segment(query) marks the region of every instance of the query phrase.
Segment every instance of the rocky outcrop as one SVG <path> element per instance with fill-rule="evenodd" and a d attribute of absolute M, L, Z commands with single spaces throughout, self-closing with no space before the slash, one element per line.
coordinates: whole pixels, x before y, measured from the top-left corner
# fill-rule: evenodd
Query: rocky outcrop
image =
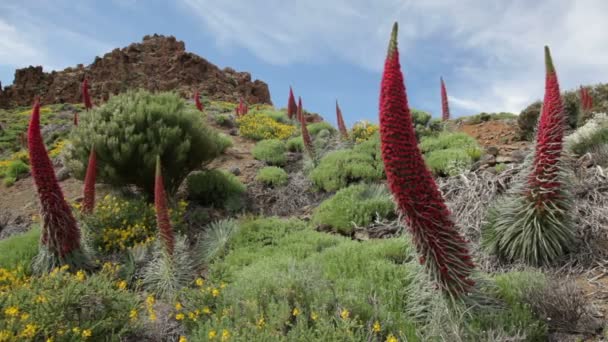
<path fill-rule="evenodd" d="M 90 92 L 94 102 L 98 103 L 112 95 L 131 89 L 142 88 L 152 91 L 176 91 L 185 97 L 190 97 L 196 88 L 204 98 L 236 102 L 243 96 L 249 104 L 260 103 L 271 104 L 269 89 L 265 82 L 258 80 L 252 81 L 251 76 L 248 72 L 238 72 L 230 68 L 221 69 L 197 55 L 185 51 L 185 44 L 171 36 L 154 35 L 145 37 L 141 43 L 134 43 L 125 48 L 113 50 L 102 57 L 96 57 L 93 63 L 87 66 L 79 65 L 60 71 L 44 72 L 41 66 L 33 66 L 16 70 L 13 85 L 0 89 L 0 108 L 31 105 L 34 97 L 39 95 L 43 104 L 68 102 L 73 103 L 81 101 L 80 83 L 86 75 L 91 88 Z"/>

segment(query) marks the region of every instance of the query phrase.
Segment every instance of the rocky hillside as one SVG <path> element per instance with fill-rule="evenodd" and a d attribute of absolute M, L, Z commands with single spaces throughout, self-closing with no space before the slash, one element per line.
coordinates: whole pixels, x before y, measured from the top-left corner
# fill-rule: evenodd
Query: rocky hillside
<path fill-rule="evenodd" d="M 40 95 L 43 103 L 75 103 L 80 101 L 80 83 L 86 75 L 91 85 L 91 93 L 97 101 L 107 99 L 110 94 L 116 94 L 132 88 L 142 88 L 153 91 L 177 91 L 184 96 L 189 96 L 195 88 L 205 97 L 210 99 L 237 102 L 242 96 L 249 103 L 264 103 L 271 104 L 269 89 L 265 82 L 258 80 L 252 80 L 249 72 L 238 72 L 230 68 L 221 69 L 198 55 L 185 51 L 185 43 L 174 38 L 155 34 L 151 36 L 144 36 L 142 43 L 134 43 L 122 49 L 117 48 L 101 57 L 96 57 L 93 63 L 87 66 L 81 64 L 61 71 L 44 72 L 41 66 L 33 66 L 16 70 L 13 85 L 4 88 L 0 87 L 0 108 L 30 105 L 34 96 Z"/>

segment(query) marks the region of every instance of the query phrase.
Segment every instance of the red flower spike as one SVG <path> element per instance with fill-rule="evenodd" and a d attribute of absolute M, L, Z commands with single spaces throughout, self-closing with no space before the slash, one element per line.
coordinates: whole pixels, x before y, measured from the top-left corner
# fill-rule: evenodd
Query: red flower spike
<path fill-rule="evenodd" d="M 307 152 L 312 159 L 314 155 L 314 149 L 310 135 L 308 131 L 306 121 L 303 112 L 301 96 L 298 102 L 297 114 L 300 121 L 301 126 L 301 130 L 303 141 L 304 146 Z"/>
<path fill-rule="evenodd" d="M 173 255 L 175 242 L 174 241 L 174 233 L 170 222 L 166 200 L 164 184 L 161 172 L 160 156 L 157 156 L 156 166 L 155 189 L 155 195 L 154 197 L 157 222 L 160 238 L 168 255 Z"/>
<path fill-rule="evenodd" d="M 343 119 L 342 113 L 339 107 L 338 102 L 336 99 L 336 110 L 337 122 L 339 130 L 341 134 L 344 139 L 348 139 L 348 132 Z"/>
<path fill-rule="evenodd" d="M 441 88 L 442 111 L 442 121 L 446 121 L 450 119 L 450 113 L 449 109 L 447 92 L 445 84 L 443 78 L 440 78 Z"/>
<path fill-rule="evenodd" d="M 295 99 L 291 86 L 290 87 L 289 96 L 287 110 L 289 119 L 293 119 L 294 117 L 297 113 L 297 105 L 295 101 Z"/>
<path fill-rule="evenodd" d="M 86 214 L 90 214 L 93 212 L 95 205 L 95 186 L 97 169 L 96 154 L 94 147 L 92 147 L 90 153 L 84 183 L 83 199 L 82 208 L 82 212 Z"/>
<path fill-rule="evenodd" d="M 417 144 L 400 65 L 397 44 L 397 22 L 393 27 L 382 79 L 380 97 L 380 127 L 381 149 L 389 186 L 413 236 L 413 241 L 420 255 L 420 259 L 435 281 L 444 292 L 456 297 L 464 295 L 474 283 L 469 278 L 474 268 L 465 241 L 459 234 L 432 176 L 425 166 L 424 160 Z"/>
<path fill-rule="evenodd" d="M 296 114 L 297 120 L 301 122 L 302 120 L 302 101 L 300 96 L 298 100 L 297 112 Z"/>
<path fill-rule="evenodd" d="M 65 200 L 61 189 L 55 175 L 52 163 L 49 157 L 40 132 L 40 106 L 38 98 L 34 105 L 30 123 L 28 129 L 28 145 L 31 171 L 36 187 L 41 207 L 42 226 L 41 243 L 52 253 L 61 259 L 80 248 L 80 231 L 74 218 L 70 207 Z"/>
<path fill-rule="evenodd" d="M 196 107 L 199 111 L 203 112 L 204 108 L 203 105 L 200 100 L 200 95 L 198 91 L 196 91 L 194 95 L 194 99 Z"/>
<path fill-rule="evenodd" d="M 544 100 L 538 126 L 538 130 L 536 142 L 536 151 L 533 164 L 533 170 L 528 179 L 531 195 L 539 201 L 542 201 L 556 197 L 560 186 L 558 162 L 561 156 L 565 126 L 566 120 L 556 72 L 551 57 L 549 48 L 545 46 L 546 79 Z"/>
<path fill-rule="evenodd" d="M 85 77 L 82 83 L 82 90 L 83 102 L 85 106 L 86 109 L 88 110 L 92 108 L 92 102 L 89 93 L 89 89 L 88 82 L 86 78 Z"/>

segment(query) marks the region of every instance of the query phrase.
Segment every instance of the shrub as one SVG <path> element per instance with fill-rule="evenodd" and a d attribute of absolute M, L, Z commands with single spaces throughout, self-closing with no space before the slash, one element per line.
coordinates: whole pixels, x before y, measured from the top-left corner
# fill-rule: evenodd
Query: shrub
<path fill-rule="evenodd" d="M 209 224 L 200 238 L 198 246 L 199 255 L 202 260 L 207 263 L 210 263 L 216 259 L 222 257 L 226 252 L 228 243 L 231 237 L 237 232 L 239 227 L 238 222 L 233 219 L 225 219 Z"/>
<path fill-rule="evenodd" d="M 265 184 L 272 187 L 284 185 L 288 183 L 288 174 L 281 168 L 272 166 L 270 167 L 265 167 L 259 170 L 256 176 L 256 180 Z"/>
<path fill-rule="evenodd" d="M 377 167 L 377 162 L 373 156 L 352 150 L 338 150 L 326 154 L 320 161 L 318 166 L 312 170 L 309 176 L 316 187 L 325 191 L 335 191 L 345 187 L 350 184 L 362 181 L 367 182 L 373 182 L 383 178 L 382 169 Z"/>
<path fill-rule="evenodd" d="M 3 318 L 0 324 L 0 336 L 6 341 L 42 341 L 123 340 L 141 331 L 142 323 L 130 316 L 133 311 L 137 312 L 139 304 L 138 295 L 118 286 L 119 279 L 112 273 L 105 271 L 90 276 L 81 271 L 73 274 L 67 271 L 67 266 L 60 269 L 54 269 L 50 274 L 37 277 L 24 277 L 19 271 L 0 269 L 0 285 L 3 289 L 0 293 L 0 309 Z"/>
<path fill-rule="evenodd" d="M 456 176 L 470 169 L 473 161 L 469 154 L 464 150 L 456 148 L 449 148 L 451 149 L 438 150 L 425 154 L 425 162 L 434 174 L 444 176 Z"/>
<path fill-rule="evenodd" d="M 8 177 L 17 179 L 21 176 L 28 173 L 30 169 L 27 164 L 20 160 L 12 160 L 8 161 L 6 166 L 0 169 L 0 176 Z"/>
<path fill-rule="evenodd" d="M 581 127 L 576 130 L 576 131 L 565 138 L 565 144 L 567 149 L 580 156 L 590 152 L 596 152 L 604 146 L 608 146 L 608 116 L 603 113 L 596 113 L 593 118 L 589 120 Z"/>
<path fill-rule="evenodd" d="M 232 127 L 234 126 L 234 122 L 232 117 L 228 114 L 218 114 L 214 116 L 214 117 L 216 124 L 226 127 Z"/>
<path fill-rule="evenodd" d="M 106 195 L 97 205 L 93 214 L 81 217 L 82 226 L 88 247 L 97 253 L 108 254 L 126 250 L 132 247 L 146 245 L 156 240 L 157 227 L 153 205 L 141 198 L 124 198 Z M 177 231 L 181 230 L 185 227 L 183 218 L 187 205 L 186 201 L 180 201 L 171 212 L 171 221 Z M 80 209 L 80 204 L 76 204 L 76 208 Z"/>
<path fill-rule="evenodd" d="M 0 241 L 0 269 L 4 269 L 11 270 L 19 268 L 23 269 L 27 275 L 31 273 L 31 264 L 38 251 L 38 242 L 40 238 L 40 231 L 39 227 L 34 227 L 25 233 L 11 236 L 8 238 Z"/>
<path fill-rule="evenodd" d="M 212 159 L 220 153 L 221 149 L 216 132 L 204 125 L 197 110 L 187 105 L 185 101 L 175 94 L 169 93 L 152 94 L 145 91 L 129 92 L 109 98 L 105 105 L 95 108 L 81 118 L 79 126 L 73 130 L 71 147 L 68 151 L 68 165 L 77 177 L 83 177 L 86 163 L 92 145 L 95 145 L 99 165 L 98 176 L 99 181 L 117 186 L 135 185 L 146 193 L 151 200 L 153 195 L 155 164 L 156 155 L 160 155 L 165 167 L 164 174 L 165 184 L 169 194 L 173 194 L 187 174 L 204 162 Z"/>
<path fill-rule="evenodd" d="M 233 146 L 233 141 L 231 137 L 223 133 L 219 133 L 218 136 L 218 142 L 217 140 L 219 151 L 223 152 L 227 149 Z"/>
<path fill-rule="evenodd" d="M 362 142 L 368 139 L 374 135 L 378 130 L 379 126 L 375 124 L 372 124 L 367 121 L 359 121 L 354 124 L 352 128 L 351 134 L 351 138 L 357 143 Z"/>
<path fill-rule="evenodd" d="M 308 131 L 310 135 L 314 137 L 315 136 L 320 132 L 324 130 L 325 130 L 329 131 L 333 136 L 337 131 L 330 123 L 323 121 L 314 123 L 307 125 Z"/>
<path fill-rule="evenodd" d="M 231 173 L 219 170 L 209 170 L 207 171 L 197 171 L 188 176 L 187 181 L 187 186 L 189 198 L 195 200 L 204 205 L 212 205 L 220 207 L 227 207 L 231 201 L 238 201 L 247 188 L 240 182 L 236 176 Z"/>
<path fill-rule="evenodd" d="M 255 159 L 263 161 L 270 165 L 284 165 L 287 160 L 286 155 L 285 157 L 286 147 L 285 142 L 277 139 L 270 139 L 258 142 L 252 150 L 252 154 Z"/>
<path fill-rule="evenodd" d="M 445 132 L 447 133 L 442 133 L 435 137 L 423 137 L 420 142 L 419 147 L 422 153 L 426 153 L 434 151 L 439 150 L 454 148 L 463 149 L 474 148 L 478 148 L 479 146 L 477 142 L 474 138 L 470 136 L 465 133 L 453 133 Z"/>
<path fill-rule="evenodd" d="M 377 218 L 386 218 L 395 215 L 395 206 L 392 200 L 392 197 L 384 185 L 372 185 L 363 184 L 359 185 L 352 185 L 339 191 L 332 197 L 326 200 L 319 205 L 314 212 L 312 220 L 315 225 L 326 225 L 334 229 L 343 234 L 352 234 L 355 225 L 360 226 L 366 226 L 372 222 Z"/>
<path fill-rule="evenodd" d="M 183 237 L 176 238 L 172 255 L 168 255 L 165 251 L 165 247 L 160 245 L 160 241 L 157 240 L 154 250 L 154 254 L 152 260 L 145 266 L 142 276 L 142 283 L 145 289 L 163 298 L 172 299 L 177 295 L 178 291 L 192 282 L 195 276 L 195 265 L 194 258 L 190 255 L 188 245 Z"/>
<path fill-rule="evenodd" d="M 292 125 L 284 124 L 278 122 L 266 115 L 260 114 L 248 114 L 237 119 L 237 123 L 239 126 L 239 132 L 244 137 L 256 140 L 271 139 L 279 139 L 283 140 L 292 136 L 296 132 L 296 127 Z"/>
<path fill-rule="evenodd" d="M 525 140 L 532 140 L 534 137 L 536 128 L 541 111 L 542 103 L 541 101 L 537 101 L 525 108 L 520 114 L 518 118 L 518 125 L 520 129 L 520 133 Z M 576 91 L 570 91 L 562 94 L 564 113 L 566 117 L 565 122 L 570 128 L 576 128 L 579 120 L 580 115 L 579 100 Z"/>
<path fill-rule="evenodd" d="M 299 136 L 288 139 L 286 143 L 286 147 L 289 152 L 302 152 L 304 148 L 304 146 L 302 136 Z"/>

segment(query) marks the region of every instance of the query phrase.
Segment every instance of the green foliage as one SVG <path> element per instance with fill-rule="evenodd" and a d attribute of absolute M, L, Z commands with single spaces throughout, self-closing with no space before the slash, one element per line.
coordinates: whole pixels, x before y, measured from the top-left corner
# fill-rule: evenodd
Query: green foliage
<path fill-rule="evenodd" d="M 233 146 L 233 141 L 231 137 L 225 134 L 221 133 L 219 133 L 217 138 L 218 138 L 217 142 L 219 151 L 223 152 L 227 149 Z"/>
<path fill-rule="evenodd" d="M 332 135 L 336 133 L 337 131 L 331 124 L 325 121 L 322 121 L 306 125 L 310 135 L 314 137 L 315 136 L 320 132 L 324 130 L 325 130 L 329 131 Z"/>
<path fill-rule="evenodd" d="M 378 124 L 373 124 L 367 121 L 363 120 L 355 123 L 352 128 L 350 134 L 351 139 L 357 143 L 365 141 L 374 136 L 378 132 L 379 128 Z"/>
<path fill-rule="evenodd" d="M 173 255 L 167 255 L 162 245 L 158 243 L 154 246 L 155 253 L 151 262 L 147 264 L 143 272 L 143 279 L 142 283 L 145 289 L 163 298 L 173 299 L 181 289 L 189 284 L 194 280 L 195 272 L 195 260 L 189 253 L 185 238 L 179 236 L 175 241 L 175 247 Z"/>
<path fill-rule="evenodd" d="M 221 152 L 221 146 L 216 132 L 203 124 L 199 112 L 189 106 L 178 95 L 171 93 L 152 94 L 145 91 L 130 92 L 110 97 L 106 103 L 81 116 L 80 123 L 74 130 L 71 138 L 72 144 L 67 153 L 68 165 L 76 176 L 82 178 L 85 172 L 91 146 L 95 146 L 98 163 L 97 181 L 117 186 L 134 185 L 143 190 L 149 198 L 153 197 L 155 166 L 155 157 L 160 154 L 163 167 L 163 175 L 167 191 L 171 194 L 176 190 L 188 173 L 200 166 L 203 162 L 211 160 Z"/>
<path fill-rule="evenodd" d="M 518 125 L 520 129 L 521 137 L 527 140 L 533 140 L 535 137 L 536 128 L 540 114 L 542 105 L 541 101 L 537 101 L 525 108 L 518 117 Z M 583 122 L 579 123 L 580 115 L 580 102 L 577 91 L 568 91 L 561 94 L 563 103 L 565 115 L 570 128 L 576 128 L 578 124 L 583 124 Z"/>
<path fill-rule="evenodd" d="M 276 139 L 285 140 L 292 136 L 296 131 L 296 127 L 293 125 L 277 122 L 270 116 L 263 114 L 255 114 L 251 113 L 236 119 L 237 123 L 239 126 L 239 132 L 241 136 L 255 140 Z"/>
<path fill-rule="evenodd" d="M 596 152 L 602 148 L 608 146 L 608 115 L 601 113 L 597 113 L 594 117 L 587 121 L 583 126 L 579 128 L 572 134 L 566 137 L 565 142 L 566 148 L 579 156 L 589 152 Z"/>
<path fill-rule="evenodd" d="M 288 183 L 288 174 L 283 169 L 278 167 L 271 166 L 269 167 L 265 167 L 259 170 L 256 176 L 255 180 L 261 182 L 266 185 L 275 187 L 276 186 L 280 186 L 284 185 Z"/>
<path fill-rule="evenodd" d="M 204 205 L 212 205 L 225 208 L 233 203 L 230 202 L 238 201 L 247 188 L 242 184 L 236 176 L 228 172 L 219 170 L 209 170 L 207 171 L 197 171 L 188 176 L 187 181 L 188 194 L 191 199 L 195 200 Z"/>
<path fill-rule="evenodd" d="M 464 122 L 468 124 L 478 124 L 484 122 L 496 120 L 518 119 L 518 115 L 511 113 L 506 112 L 494 113 L 489 113 L 483 112 L 478 114 L 470 116 L 457 118 L 456 121 L 460 121 Z"/>
<path fill-rule="evenodd" d="M 29 172 L 29 165 L 21 160 L 17 159 L 18 160 L 12 160 L 7 163 L 6 166 L 2 166 L 3 163 L 0 163 L 0 177 L 4 177 L 4 185 L 8 186 L 12 185 L 21 176 Z"/>
<path fill-rule="evenodd" d="M 390 193 L 384 185 L 377 185 L 362 184 L 358 185 L 352 185 L 346 188 L 340 190 L 332 197 L 321 203 L 314 211 L 312 220 L 315 225 L 326 225 L 334 229 L 343 234 L 347 235 L 352 233 L 354 229 L 354 225 L 361 226 L 365 226 L 371 223 L 377 218 L 384 219 L 395 215 L 395 206 Z"/>
<path fill-rule="evenodd" d="M 364 182 L 373 182 L 384 178 L 384 167 L 380 152 L 380 141 L 378 133 L 349 149 L 339 150 L 327 153 L 320 161 L 317 167 L 312 170 L 309 176 L 317 188 L 327 191 L 335 191 L 345 187 L 351 183 Z"/>
<path fill-rule="evenodd" d="M 40 231 L 39 227 L 34 227 L 27 232 L 22 234 L 14 235 L 6 239 L 0 241 L 0 268 L 9 269 L 23 268 L 26 274 L 31 274 L 31 269 L 30 269 L 32 261 L 38 252 L 38 244 L 40 237 Z"/>
<path fill-rule="evenodd" d="M 205 263 L 209 263 L 223 256 L 227 249 L 227 245 L 231 237 L 237 232 L 239 227 L 238 222 L 232 219 L 225 219 L 209 224 L 201 237 L 197 248 L 199 252 L 200 257 Z"/>
<path fill-rule="evenodd" d="M 448 149 L 453 148 L 465 149 L 470 148 L 476 148 L 479 146 L 476 140 L 472 137 L 464 133 L 456 133 L 444 132 L 435 137 L 426 137 L 422 138 L 419 147 L 421 152 L 425 153 L 432 152 L 438 150 Z"/>
<path fill-rule="evenodd" d="M 304 149 L 303 139 L 302 136 L 299 136 L 288 139 L 286 143 L 286 147 L 289 152 L 302 152 Z"/>
<path fill-rule="evenodd" d="M 231 127 L 235 124 L 234 123 L 229 114 L 218 114 L 214 116 L 214 119 L 217 124 L 221 126 L 227 127 Z"/>
<path fill-rule="evenodd" d="M 529 196 L 524 196 L 520 193 L 514 192 L 499 200 L 488 212 L 487 221 L 482 230 L 482 245 L 490 252 L 507 261 L 520 261 L 532 265 L 548 265 L 571 249 L 575 239 L 574 237 L 572 217 L 567 208 L 571 207 L 569 194 L 563 191 L 551 201 L 537 201 Z"/>
<path fill-rule="evenodd" d="M 182 301 L 185 311 L 206 306 L 210 315 L 187 323 L 190 339 L 205 340 L 212 336 L 218 339 L 223 335 L 236 340 L 259 341 L 360 341 L 364 340 L 384 341 L 392 337 L 410 341 L 444 340 L 442 334 L 435 334 L 432 324 L 441 327 L 451 324 L 465 333 L 461 338 L 468 341 L 487 340 L 487 331 L 498 330 L 509 336 L 524 334 L 538 341 L 546 337 L 546 329 L 522 303 L 505 301 L 505 306 L 500 308 L 480 306 L 464 314 L 466 307 L 452 316 L 436 315 L 437 307 L 443 312 L 452 312 L 453 305 L 437 295 L 428 284 L 409 239 L 399 238 L 359 242 L 343 237 L 316 232 L 299 220 L 281 220 L 274 217 L 243 221 L 239 230 L 228 241 L 226 254 L 209 266 L 210 279 L 226 279 L 229 284 L 220 292 L 216 287 L 218 296 L 213 298 L 195 295 L 206 291 L 189 291 Z M 530 284 L 510 280 L 509 275 L 505 275 L 496 290 L 488 291 L 487 295 L 498 301 Z"/>
<path fill-rule="evenodd" d="M 265 162 L 270 165 L 283 165 L 286 163 L 287 159 L 285 154 L 286 150 L 286 145 L 283 141 L 276 139 L 270 139 L 268 140 L 263 140 L 257 143 L 251 152 L 254 158 Z"/>
<path fill-rule="evenodd" d="M 425 153 L 425 160 L 428 166 L 434 174 L 446 176 L 455 176 L 469 169 L 475 161 L 481 157 L 482 151 L 475 139 L 464 133 L 453 133 L 445 132 L 435 136 L 431 136 L 423 137 L 419 145 L 422 152 Z"/>
<path fill-rule="evenodd" d="M 255 114 L 263 115 L 269 117 L 275 121 L 279 123 L 287 124 L 291 122 L 290 121 L 287 115 L 286 111 L 280 111 L 275 110 L 272 108 L 263 108 L 259 109 L 252 109 L 248 114 L 252 114 L 257 115 Z"/>
<path fill-rule="evenodd" d="M 154 206 L 141 198 L 124 198 L 107 195 L 98 202 L 93 213 L 89 215 L 83 215 L 80 219 L 87 247 L 94 253 L 107 254 L 122 251 L 135 246 L 147 245 L 156 239 L 157 227 Z M 183 217 L 188 203 L 181 200 L 171 212 L 170 217 L 174 230 L 179 231 L 185 227 Z M 80 204 L 76 204 L 76 209 L 80 209 Z"/>
<path fill-rule="evenodd" d="M 0 333 L 5 341 L 81 341 L 85 340 L 98 341 L 120 341 L 141 331 L 142 325 L 136 320 L 130 318 L 131 310 L 137 310 L 139 303 L 137 294 L 118 288 L 116 284 L 118 280 L 113 273 L 104 271 L 90 276 L 81 271 L 72 275 L 63 267 L 45 275 L 27 278 L 17 272 L 2 269 L 2 286 L 7 290 L 0 292 L 0 308 L 3 318 L 0 322 Z"/>

